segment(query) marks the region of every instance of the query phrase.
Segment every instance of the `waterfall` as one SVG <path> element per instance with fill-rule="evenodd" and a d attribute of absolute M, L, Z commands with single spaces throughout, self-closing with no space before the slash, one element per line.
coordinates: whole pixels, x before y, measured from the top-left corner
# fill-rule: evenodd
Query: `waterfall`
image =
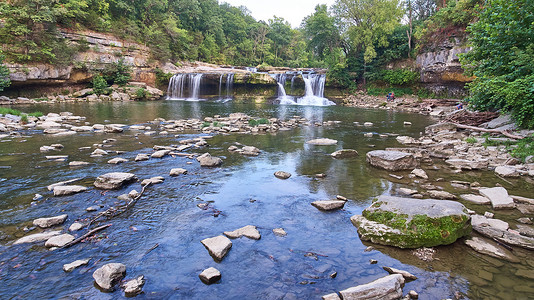
<path fill-rule="evenodd" d="M 255 67 L 245 67 L 245 70 L 250 72 L 255 73 L 257 72 L 257 68 Z"/>
<path fill-rule="evenodd" d="M 285 89 L 285 85 L 287 77 L 287 75 L 283 73 L 279 73 L 281 74 L 270 74 L 271 77 L 275 79 L 278 85 L 278 92 L 277 94 L 278 98 L 285 97 L 287 96 Z"/>
<path fill-rule="evenodd" d="M 229 73 L 231 74 L 227 74 L 226 85 L 226 95 L 229 99 L 230 98 L 233 96 L 233 87 L 234 77 L 234 73 Z"/>
<path fill-rule="evenodd" d="M 224 74 L 222 74 L 220 75 L 219 84 L 219 99 L 221 98 L 222 92 L 221 94 L 222 88 L 222 82 Z"/>
<path fill-rule="evenodd" d="M 324 91 L 325 79 L 326 79 L 325 75 L 317 74 L 302 74 L 302 77 L 305 84 L 305 95 L 297 99 L 295 104 L 301 105 L 318 106 L 326 106 L 335 105 L 335 103 L 331 101 L 324 97 Z"/>
<path fill-rule="evenodd" d="M 192 100 L 199 100 L 200 89 L 201 81 L 203 74 L 177 74 L 170 78 L 167 94 L 167 99 Z M 187 97 L 185 92 L 186 86 L 189 93 Z"/>

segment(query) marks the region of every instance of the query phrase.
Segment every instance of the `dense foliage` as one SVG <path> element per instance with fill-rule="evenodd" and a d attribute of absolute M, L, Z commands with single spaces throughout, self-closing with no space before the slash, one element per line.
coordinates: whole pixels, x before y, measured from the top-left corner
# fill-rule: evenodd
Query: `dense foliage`
<path fill-rule="evenodd" d="M 3 64 L 4 58 L 4 57 L 0 52 L 0 91 L 1 91 L 5 90 L 3 89 L 9 86 L 11 82 L 10 81 L 9 75 L 10 73 L 8 68 Z"/>
<path fill-rule="evenodd" d="M 491 0 L 486 3 L 485 9 L 481 12 L 479 21 L 469 26 L 470 40 L 473 49 L 464 56 L 462 61 L 466 67 L 476 78 L 469 86 L 470 94 L 469 100 L 472 105 L 481 110 L 492 109 L 500 109 L 511 112 L 519 125 L 534 129 L 534 2 L 529 0 L 506 1 L 502 0 Z"/>

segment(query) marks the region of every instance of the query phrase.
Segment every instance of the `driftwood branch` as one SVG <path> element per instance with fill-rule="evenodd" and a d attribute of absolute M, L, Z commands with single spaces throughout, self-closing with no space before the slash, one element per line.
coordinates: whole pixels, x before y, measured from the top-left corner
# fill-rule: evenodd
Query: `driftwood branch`
<path fill-rule="evenodd" d="M 502 130 L 490 129 L 460 124 L 455 123 L 456 127 L 462 129 L 466 129 L 476 131 L 492 133 L 498 133 L 510 138 L 520 140 L 524 138 L 523 136 L 515 135 L 510 133 L 510 132 Z"/>
<path fill-rule="evenodd" d="M 89 231 L 80 237 L 68 243 L 61 247 L 62 249 L 65 248 L 69 247 L 76 244 L 80 242 L 86 238 L 96 233 L 97 232 L 107 228 L 111 226 L 113 224 L 107 224 L 95 228 Z"/>

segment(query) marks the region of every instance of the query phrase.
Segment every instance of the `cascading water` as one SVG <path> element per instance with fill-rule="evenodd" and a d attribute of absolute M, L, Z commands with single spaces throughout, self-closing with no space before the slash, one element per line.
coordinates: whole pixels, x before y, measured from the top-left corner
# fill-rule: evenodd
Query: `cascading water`
<path fill-rule="evenodd" d="M 170 100 L 191 100 L 189 101 L 199 100 L 200 89 L 201 81 L 203 74 L 177 74 L 170 78 L 167 94 L 167 99 Z M 187 98 L 185 92 L 186 88 L 189 93 Z"/>
<path fill-rule="evenodd" d="M 283 73 L 279 73 L 281 74 L 270 74 L 271 77 L 275 79 L 278 85 L 277 99 L 280 100 L 281 105 L 282 104 L 291 104 L 295 103 L 292 96 L 287 96 L 285 89 L 285 85 L 287 77 L 287 75 Z"/>
<path fill-rule="evenodd" d="M 300 73 L 302 77 L 305 84 L 305 95 L 295 100 L 294 97 L 287 96 L 285 92 L 284 85 L 286 78 L 286 74 L 276 74 L 271 76 L 276 79 L 279 87 L 278 92 L 278 100 L 280 100 L 280 104 L 306 105 L 315 106 L 326 106 L 335 105 L 335 103 L 331 101 L 324 97 L 325 75 L 319 74 L 304 74 Z M 295 75 L 291 80 L 293 86 Z"/>
<path fill-rule="evenodd" d="M 222 100 L 225 102 L 233 99 L 233 91 L 234 73 L 230 73 L 226 74 L 221 74 L 219 80 L 219 96 L 218 100 Z M 225 87 L 225 91 L 223 95 L 222 91 L 223 83 L 223 78 L 225 77 L 226 78 Z"/>

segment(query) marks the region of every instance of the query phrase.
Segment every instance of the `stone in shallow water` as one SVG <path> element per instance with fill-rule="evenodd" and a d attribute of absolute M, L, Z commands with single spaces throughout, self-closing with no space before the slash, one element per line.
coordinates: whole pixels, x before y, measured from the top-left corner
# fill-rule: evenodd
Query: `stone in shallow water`
<path fill-rule="evenodd" d="M 417 169 L 415 169 L 410 173 L 416 176 L 417 177 L 424 179 L 428 179 L 428 175 L 427 174 L 424 170 L 416 168 Z"/>
<path fill-rule="evenodd" d="M 341 296 L 343 300 L 379 299 L 386 300 L 400 299 L 402 296 L 402 289 L 405 281 L 402 275 L 398 274 L 392 274 L 394 275 L 389 275 L 366 284 L 350 288 L 340 291 Z"/>
<path fill-rule="evenodd" d="M 220 280 L 221 279 L 221 275 L 220 271 L 212 267 L 206 269 L 200 274 L 199 275 L 200 280 L 206 284 L 211 284 L 216 282 Z"/>
<path fill-rule="evenodd" d="M 165 178 L 161 176 L 157 176 L 148 179 L 144 179 L 141 183 L 141 185 L 154 184 L 159 184 L 164 182 Z"/>
<path fill-rule="evenodd" d="M 272 230 L 275 235 L 278 236 L 283 237 L 287 235 L 286 231 L 282 228 L 276 228 Z"/>
<path fill-rule="evenodd" d="M 56 186 L 53 188 L 54 196 L 63 196 L 70 195 L 82 192 L 87 190 L 87 188 L 83 186 L 75 185 L 65 185 L 63 186 Z"/>
<path fill-rule="evenodd" d="M 329 211 L 333 210 L 342 209 L 347 201 L 337 200 L 324 200 L 322 201 L 315 201 L 310 204 L 312 205 L 318 209 L 324 211 Z"/>
<path fill-rule="evenodd" d="M 75 237 L 69 234 L 63 234 L 59 235 L 52 237 L 46 241 L 45 246 L 48 247 L 62 247 L 75 239 Z"/>
<path fill-rule="evenodd" d="M 128 161 L 127 159 L 116 157 L 118 158 L 114 158 L 110 160 L 109 159 L 107 163 L 110 164 L 120 164 Z"/>
<path fill-rule="evenodd" d="M 73 162 L 69 162 L 69 166 L 74 167 L 81 166 L 85 166 L 90 164 L 89 162 L 79 161 L 71 161 Z"/>
<path fill-rule="evenodd" d="M 465 244 L 470 247 L 474 250 L 480 253 L 485 254 L 497 258 L 506 260 L 512 262 L 519 262 L 519 259 L 516 257 L 509 251 L 503 247 L 498 245 L 491 241 L 482 238 L 476 237 L 472 237 L 469 239 L 465 240 Z"/>
<path fill-rule="evenodd" d="M 319 139 L 316 139 L 305 142 L 308 144 L 315 145 L 333 145 L 337 144 L 338 141 L 333 139 L 323 138 Z"/>
<path fill-rule="evenodd" d="M 460 195 L 460 198 L 466 201 L 468 201 L 477 204 L 490 204 L 490 200 L 487 198 L 483 196 L 471 194 L 462 194 L 464 195 Z"/>
<path fill-rule="evenodd" d="M 223 162 L 221 158 L 211 156 L 209 153 L 206 153 L 202 155 L 198 157 L 197 156 L 197 161 L 200 163 L 201 167 L 215 167 L 220 166 Z"/>
<path fill-rule="evenodd" d="M 38 233 L 26 236 L 23 237 L 14 242 L 13 245 L 21 244 L 26 243 L 32 243 L 45 241 L 49 239 L 54 236 L 61 234 L 61 231 L 48 231 L 50 232 L 46 232 Z"/>
<path fill-rule="evenodd" d="M 33 223 L 34 226 L 38 226 L 42 228 L 46 228 L 50 227 L 64 223 L 68 216 L 67 214 L 63 214 L 65 215 L 56 216 L 54 217 L 34 219 Z"/>
<path fill-rule="evenodd" d="M 142 292 L 142 288 L 145 284 L 145 280 L 143 275 L 141 275 L 134 279 L 129 280 L 125 282 L 121 285 L 127 297 L 131 297 L 141 293 Z"/>
<path fill-rule="evenodd" d="M 123 185 L 136 180 L 138 178 L 134 175 L 136 174 L 128 173 L 117 172 L 113 172 L 98 176 L 94 184 L 97 188 L 104 189 L 108 189 L 108 190 L 121 188 Z"/>
<path fill-rule="evenodd" d="M 432 191 L 428 191 L 429 196 L 436 199 L 454 200 L 458 198 L 455 195 L 445 191 L 431 190 Z"/>
<path fill-rule="evenodd" d="M 84 226 L 84 224 L 77 222 L 74 223 L 70 226 L 68 230 L 71 231 L 76 231 L 81 230 Z"/>
<path fill-rule="evenodd" d="M 126 265 L 119 263 L 109 263 L 96 270 L 92 275 L 97 285 L 105 291 L 112 291 L 114 285 L 118 283 L 124 276 L 126 271 Z"/>
<path fill-rule="evenodd" d="M 150 159 L 150 157 L 146 154 L 138 154 L 134 160 L 134 161 L 138 162 L 139 161 L 145 161 Z"/>
<path fill-rule="evenodd" d="M 153 158 L 162 158 L 167 155 L 172 151 L 170 150 L 160 150 L 155 152 L 150 156 Z"/>
<path fill-rule="evenodd" d="M 248 225 L 230 232 L 228 231 L 224 232 L 224 233 L 227 237 L 235 239 L 235 238 L 239 238 L 242 236 L 252 239 L 258 240 L 262 237 L 256 227 L 252 225 Z"/>
<path fill-rule="evenodd" d="M 514 201 L 508 194 L 507 190 L 502 187 L 494 187 L 492 188 L 483 188 L 479 190 L 479 193 L 489 199 L 492 205 L 493 209 L 511 209 L 515 207 Z"/>
<path fill-rule="evenodd" d="M 221 235 L 215 237 L 203 239 L 201 242 L 206 248 L 211 256 L 217 261 L 221 261 L 230 249 L 232 246 L 232 242 L 226 237 Z"/>
<path fill-rule="evenodd" d="M 417 161 L 413 155 L 413 154 L 397 151 L 374 150 L 367 153 L 366 158 L 367 162 L 373 166 L 376 167 L 392 171 L 412 169 L 417 166 Z"/>
<path fill-rule="evenodd" d="M 90 260 L 91 259 L 86 259 L 82 260 L 77 260 L 71 263 L 63 265 L 63 270 L 66 272 L 70 272 L 79 267 L 83 265 L 87 265 Z"/>
<path fill-rule="evenodd" d="M 358 152 L 356 150 L 350 149 L 343 149 L 336 151 L 331 154 L 332 157 L 338 159 L 349 158 L 358 156 Z"/>
<path fill-rule="evenodd" d="M 171 169 L 169 176 L 170 175 L 171 176 L 176 176 L 183 175 L 187 174 L 188 171 L 186 169 L 180 168 L 175 168 Z"/>
<path fill-rule="evenodd" d="M 287 172 L 283 171 L 278 171 L 274 173 L 274 176 L 280 179 L 287 179 L 291 177 L 291 174 Z"/>
<path fill-rule="evenodd" d="M 416 280 L 417 278 L 416 276 L 406 271 L 393 268 L 389 267 L 383 267 L 384 270 L 391 274 L 399 274 L 403 276 L 405 280 Z"/>

